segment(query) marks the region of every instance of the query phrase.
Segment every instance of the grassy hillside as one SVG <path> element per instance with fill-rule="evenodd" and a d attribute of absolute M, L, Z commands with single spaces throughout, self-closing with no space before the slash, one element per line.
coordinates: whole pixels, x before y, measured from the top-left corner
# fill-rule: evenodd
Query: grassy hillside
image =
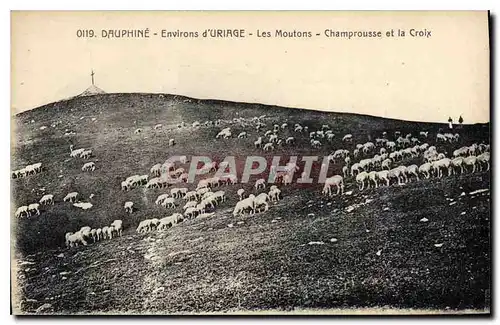
<path fill-rule="evenodd" d="M 55 312 L 189 312 L 264 309 L 325 308 L 388 305 L 392 307 L 481 309 L 489 306 L 490 247 L 490 192 L 470 195 L 471 191 L 490 187 L 490 173 L 486 172 L 428 180 L 359 192 L 352 180 L 347 180 L 345 189 L 353 194 L 330 199 L 321 196 L 321 183 L 302 186 L 295 184 L 283 189 L 283 199 L 266 213 L 255 216 L 233 217 L 231 213 L 237 199 L 236 191 L 241 187 L 254 194 L 253 183 L 223 187 L 230 199 L 217 208 L 215 217 L 187 221 L 167 231 L 136 235 L 135 228 L 142 219 L 165 216 L 173 211 L 155 205 L 154 200 L 166 189 L 120 191 L 120 182 L 132 174 L 147 174 L 151 166 L 173 155 L 207 155 L 218 160 L 233 154 L 240 162 L 248 156 L 265 154 L 252 145 L 259 134 L 251 125 L 230 124 L 234 138 L 218 140 L 214 137 L 222 127 L 177 128 L 178 123 L 221 119 L 229 121 L 236 117 L 250 118 L 266 114 L 266 130 L 276 123 L 303 124 L 313 131 L 328 123 L 336 135 L 336 140 L 318 149 L 311 150 L 307 133 L 300 137 L 291 130 L 280 133 L 280 137 L 291 135 L 297 138 L 296 146 L 279 148 L 264 155 L 270 160 L 275 156 L 327 155 L 334 150 L 347 147 L 340 140 L 345 133 L 353 133 L 355 141 L 348 149 L 380 136 L 386 130 L 391 138 L 396 130 L 417 135 L 420 130 L 429 130 L 429 143 L 434 145 L 435 133 L 446 125 L 418 123 L 351 114 L 338 114 L 229 102 L 189 99 L 178 96 L 151 94 L 107 94 L 71 99 L 19 114 L 13 119 L 16 129 L 11 170 L 36 162 L 44 164 L 43 173 L 12 181 L 12 215 L 18 206 L 38 201 L 43 194 L 53 193 L 57 204 L 42 208 L 41 216 L 17 221 L 13 229 L 17 256 L 22 262 L 18 276 L 23 312 L 32 312 L 45 302 L 52 304 Z M 68 250 L 64 248 L 64 234 L 86 225 L 95 228 L 107 225 L 115 219 L 123 219 L 125 228 L 124 237 Z M 460 131 L 461 143 L 437 147 L 440 152 L 483 141 L 489 143 L 489 125 L 465 125 Z M 82 173 L 83 160 L 69 158 L 69 144 L 93 149 L 96 171 Z M 84 212 L 61 200 L 71 191 L 79 191 L 81 200 L 95 205 Z M 123 203 L 132 200 L 137 209 L 132 215 L 124 214 Z M 331 164 L 328 175 L 341 174 L 341 164 Z M 240 130 L 251 134 L 247 139 L 235 139 Z M 169 138 L 175 138 L 177 146 L 168 147 Z M 401 163 L 422 163 L 421 157 Z M 164 124 L 161 130 L 152 129 L 158 123 Z M 136 128 L 143 128 L 144 133 L 134 134 Z M 418 221 L 424 217 L 430 219 L 426 223 Z M 65 135 L 66 129 L 77 134 Z M 345 209 L 355 207 L 351 213 Z M 307 244 L 316 241 L 324 244 Z"/>

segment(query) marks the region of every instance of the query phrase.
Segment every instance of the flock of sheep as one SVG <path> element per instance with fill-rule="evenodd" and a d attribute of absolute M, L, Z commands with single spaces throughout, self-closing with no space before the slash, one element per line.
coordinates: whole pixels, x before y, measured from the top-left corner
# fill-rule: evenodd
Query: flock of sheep
<path fill-rule="evenodd" d="M 80 245 L 80 244 L 86 246 L 91 241 L 94 243 L 101 240 L 106 239 L 111 239 L 114 237 L 121 236 L 123 228 L 122 225 L 123 224 L 122 220 L 114 220 L 110 226 L 105 226 L 101 228 L 91 229 L 91 227 L 87 226 L 82 227 L 79 231 L 73 232 L 69 232 L 65 234 L 65 242 L 67 248 L 76 247 Z"/>
<path fill-rule="evenodd" d="M 353 145 L 354 137 L 351 133 L 343 135 L 342 140 L 346 148 L 334 150 L 328 157 L 328 162 L 343 162 L 342 175 L 336 174 L 326 179 L 321 193 L 330 196 L 344 194 L 345 181 L 351 179 L 357 183 L 361 192 L 372 185 L 376 188 L 383 184 L 390 187 L 392 180 L 400 185 L 414 178 L 418 181 L 421 177 L 428 178 L 432 176 L 442 178 L 446 171 L 448 176 L 460 172 L 489 170 L 489 144 L 475 144 L 458 148 L 450 156 L 445 152 L 438 152 L 437 148 L 427 142 L 429 132 L 421 131 L 418 137 L 408 134 L 403 137 L 400 132 L 396 131 L 392 142 L 386 131 L 373 141 Z M 168 209 L 180 209 L 165 217 L 142 220 L 136 228 L 136 233 L 143 233 L 155 230 L 165 230 L 185 220 L 214 215 L 217 207 L 226 202 L 228 189 L 223 190 L 215 188 L 234 185 L 239 181 L 237 175 L 230 174 L 220 177 L 213 175 L 200 180 L 194 189 L 187 188 L 189 174 L 182 165 L 190 162 L 187 156 L 180 156 L 176 163 L 168 160 L 163 163 L 153 164 L 148 173 L 132 175 L 121 181 L 121 190 L 125 192 L 138 188 L 162 190 L 175 184 L 187 184 L 183 187 L 174 187 L 158 196 L 154 203 Z M 332 147 L 335 136 L 329 125 L 323 124 L 320 129 L 310 132 L 308 127 L 297 123 L 292 126 L 287 123 L 273 124 L 271 128 L 266 130 L 266 114 L 258 117 L 200 122 L 196 121 L 191 124 L 192 128 L 225 126 L 215 135 L 216 140 L 233 138 L 232 125 L 248 129 L 235 133 L 237 141 L 245 141 L 250 135 L 252 127 L 257 133 L 256 140 L 249 143 L 251 147 L 271 151 L 283 146 L 296 147 L 299 139 L 307 139 L 312 150 L 327 146 Z M 267 192 L 258 193 L 266 188 L 266 180 L 262 178 L 255 181 L 254 187 L 255 193 L 248 194 L 241 188 L 236 191 L 238 199 L 233 208 L 233 216 L 247 214 L 251 215 L 267 211 L 271 202 L 278 202 L 282 197 L 282 190 L 278 186 L 292 184 L 294 172 L 301 170 L 295 163 L 288 163 L 281 171 L 271 170 L 274 175 L 274 183 Z M 122 220 L 116 220 L 109 226 L 95 229 L 85 226 L 75 232 L 65 233 L 65 244 L 69 248 L 122 235 Z M 27 217 L 40 214 L 40 205 L 54 205 L 54 198 L 53 194 L 46 194 L 38 202 L 19 207 L 16 211 L 16 217 Z M 78 192 L 70 192 L 62 199 L 84 210 L 92 208 L 92 204 L 88 202 L 77 202 Z M 42 164 L 37 163 L 12 173 L 14 179 L 40 172 Z M 457 143 L 461 140 L 459 134 L 437 133 L 436 143 Z M 81 148 L 76 150 L 72 144 L 70 148 L 70 157 L 88 159 L 92 157 L 92 150 Z M 213 162 L 202 167 L 208 173 L 223 170 L 227 167 L 226 162 Z M 133 201 L 126 201 L 123 206 L 125 213 L 131 214 L 135 210 Z M 95 171 L 95 162 L 85 162 L 81 171 Z M 403 165 L 405 159 L 422 159 L 422 164 Z M 169 139 L 167 143 L 171 146 L 176 144 L 175 139 Z M 188 127 L 183 121 L 176 128 L 184 128 Z M 163 124 L 156 124 L 154 130 L 161 129 Z M 134 134 L 141 134 L 143 129 L 135 129 Z"/>

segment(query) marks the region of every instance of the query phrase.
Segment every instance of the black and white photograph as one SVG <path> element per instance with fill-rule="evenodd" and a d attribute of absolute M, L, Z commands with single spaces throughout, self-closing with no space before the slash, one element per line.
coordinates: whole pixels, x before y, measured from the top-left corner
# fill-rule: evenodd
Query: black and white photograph
<path fill-rule="evenodd" d="M 492 292 L 490 70 L 490 15 L 488 11 L 212 11 L 11 11 L 11 155 L 10 159 L 11 313 L 17 315 L 417 315 L 490 314 Z"/>

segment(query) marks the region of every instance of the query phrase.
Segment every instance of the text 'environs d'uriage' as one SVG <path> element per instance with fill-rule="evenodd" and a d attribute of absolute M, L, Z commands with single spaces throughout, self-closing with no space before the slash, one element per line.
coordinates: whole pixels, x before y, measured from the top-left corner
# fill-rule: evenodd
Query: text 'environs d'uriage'
<path fill-rule="evenodd" d="M 432 30 L 425 28 L 420 28 L 377 30 L 336 30 L 328 28 L 321 31 L 286 29 L 263 30 L 259 29 L 250 31 L 245 29 L 214 29 L 210 28 L 199 31 L 181 30 L 182 29 L 171 30 L 167 29 L 155 30 L 146 29 L 103 29 L 99 30 L 89 29 L 78 29 L 75 35 L 79 38 L 128 39 L 134 38 L 139 39 L 157 38 L 164 39 L 232 39 L 257 38 L 265 39 L 274 38 L 307 39 L 318 37 L 336 39 L 366 39 L 389 38 L 432 38 Z"/>

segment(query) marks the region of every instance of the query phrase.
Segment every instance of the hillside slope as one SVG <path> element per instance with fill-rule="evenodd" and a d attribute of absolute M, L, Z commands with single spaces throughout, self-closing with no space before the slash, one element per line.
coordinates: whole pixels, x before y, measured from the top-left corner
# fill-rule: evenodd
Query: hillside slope
<path fill-rule="evenodd" d="M 352 194 L 330 198 L 320 196 L 322 184 L 283 187 L 283 200 L 256 216 L 231 216 L 239 187 L 254 194 L 253 182 L 224 187 L 229 200 L 218 207 L 213 217 L 186 221 L 166 231 L 137 235 L 135 229 L 141 220 L 154 217 L 160 218 L 174 212 L 154 204 L 156 197 L 167 190 L 138 188 L 127 192 L 120 190 L 120 184 L 127 176 L 148 173 L 151 166 L 173 155 L 206 155 L 218 160 L 233 154 L 239 162 L 252 155 L 281 156 L 283 164 L 288 156 L 327 155 L 335 149 L 346 147 L 340 140 L 345 133 L 352 133 L 356 141 L 348 149 L 380 136 L 385 131 L 392 136 L 395 130 L 416 135 L 423 130 L 429 131 L 429 143 L 434 145 L 436 132 L 445 125 L 402 121 L 352 114 L 341 114 L 152 94 L 102 94 L 55 103 L 17 115 L 13 122 L 16 129 L 12 160 L 12 170 L 37 162 L 44 164 L 43 173 L 12 180 L 12 216 L 17 206 L 38 201 L 43 194 L 54 193 L 56 204 L 43 207 L 40 217 L 18 220 L 13 229 L 16 257 L 21 262 L 18 277 L 22 312 L 33 312 L 44 303 L 50 303 L 58 313 L 91 312 L 196 312 L 242 310 L 379 306 L 426 308 L 489 308 L 490 246 L 490 192 L 469 193 L 490 187 L 490 173 L 486 171 L 413 182 L 359 192 L 352 179 L 346 180 L 346 191 Z M 259 134 L 252 126 L 228 122 L 237 117 L 251 118 L 265 114 L 266 130 L 276 123 L 307 125 L 313 131 L 328 123 L 336 135 L 335 141 L 311 150 L 308 134 L 298 135 L 289 130 L 281 132 L 283 137 L 295 136 L 296 146 L 284 146 L 266 153 L 252 145 Z M 123 237 L 68 250 L 64 248 L 64 234 L 86 225 L 97 229 L 116 219 L 123 219 L 125 228 Z M 459 144 L 437 146 L 440 151 L 451 153 L 456 147 L 490 141 L 489 124 L 462 126 Z M 216 140 L 215 136 L 222 127 L 178 128 L 178 123 L 222 119 L 233 129 L 233 138 Z M 83 160 L 69 158 L 69 147 L 92 148 L 96 170 L 87 174 L 81 171 Z M 82 210 L 60 201 L 70 191 L 80 192 L 81 200 L 94 204 L 90 210 Z M 124 214 L 123 203 L 131 200 L 136 208 L 133 214 Z M 330 165 L 329 175 L 341 174 L 341 163 Z M 235 138 L 241 130 L 251 134 L 246 140 Z M 402 164 L 422 163 L 421 158 L 406 159 Z M 177 145 L 168 147 L 170 138 L 176 139 Z M 320 167 L 317 163 L 313 173 L 317 175 Z M 163 127 L 155 131 L 154 126 L 161 123 Z M 142 127 L 142 134 L 133 132 Z"/>

